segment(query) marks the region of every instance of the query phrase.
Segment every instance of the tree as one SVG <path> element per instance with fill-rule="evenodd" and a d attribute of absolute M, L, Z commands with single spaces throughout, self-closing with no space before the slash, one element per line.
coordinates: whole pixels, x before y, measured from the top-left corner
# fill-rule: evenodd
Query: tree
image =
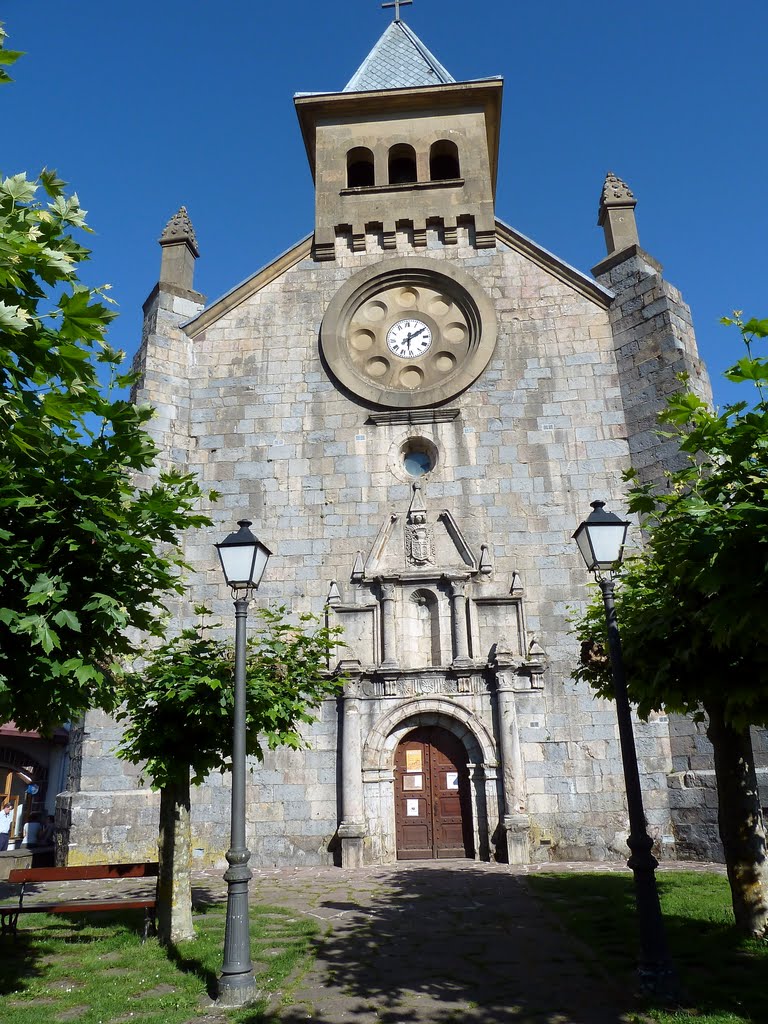
<path fill-rule="evenodd" d="M 737 926 L 750 935 L 768 935 L 768 867 L 765 830 L 758 793 L 750 726 L 768 726 L 768 637 L 765 627 L 768 604 L 768 370 L 767 357 L 754 355 L 753 346 L 768 337 L 768 320 L 743 322 L 737 314 L 722 321 L 740 329 L 748 353 L 725 373 L 731 382 L 753 384 L 757 400 L 730 404 L 718 413 L 687 389 L 672 396 L 661 418 L 678 440 L 686 464 L 668 475 L 669 488 L 662 492 L 649 485 L 631 487 L 628 508 L 642 515 L 648 539 L 645 553 L 622 567 L 616 601 L 630 694 L 642 718 L 661 709 L 706 717 L 708 736 L 713 745 L 719 805 L 718 817 Z M 596 641 L 603 641 L 602 603 L 595 599 L 575 626 L 582 643 L 582 663 L 574 675 L 591 683 L 604 696 L 610 696 L 610 673 Z"/>
<path fill-rule="evenodd" d="M 149 653 L 146 663 L 124 676 L 121 692 L 123 705 L 117 719 L 127 724 L 118 756 L 141 767 L 160 793 L 160 808 L 158 932 L 161 941 L 168 943 L 192 937 L 191 876 L 190 784 L 199 785 L 210 772 L 229 769 L 232 737 L 234 654 L 229 642 L 214 637 L 204 619 L 199 629 L 187 629 Z M 332 649 L 338 642 L 339 628 L 326 627 L 310 614 L 302 614 L 296 622 L 288 622 L 285 608 L 258 610 L 259 627 L 249 640 L 246 676 L 247 754 L 262 760 L 264 747 L 302 747 L 301 725 L 313 722 L 312 710 L 337 693 L 342 683 L 326 671 Z"/>
<path fill-rule="evenodd" d="M 77 274 L 89 254 L 72 233 L 88 231 L 77 195 L 65 195 L 65 183 L 48 169 L 32 182 L 22 173 L 0 178 L 0 582 L 0 721 L 14 720 L 23 728 L 47 731 L 92 707 L 113 708 L 116 660 L 133 651 L 129 628 L 157 635 L 163 627 L 159 612 L 168 591 L 183 592 L 180 574 L 185 565 L 177 543 L 181 531 L 209 522 L 195 510 L 202 492 L 191 475 L 155 472 L 156 450 L 144 427 L 153 413 L 118 396 L 133 378 L 119 370 L 124 355 L 106 345 L 106 331 L 114 316 L 105 288 L 86 288 Z M 2 48 L 4 33 L 0 27 L 0 83 L 10 80 L 5 68 L 20 55 Z M 136 474 L 149 474 L 155 483 L 139 491 L 135 486 Z"/>

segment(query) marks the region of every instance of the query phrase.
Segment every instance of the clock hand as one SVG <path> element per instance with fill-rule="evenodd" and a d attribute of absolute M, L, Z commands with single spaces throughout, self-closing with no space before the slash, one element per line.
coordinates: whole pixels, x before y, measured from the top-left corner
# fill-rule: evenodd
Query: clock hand
<path fill-rule="evenodd" d="M 426 326 L 424 326 L 412 334 L 407 336 L 406 341 L 409 344 L 415 338 L 420 334 L 427 329 Z"/>

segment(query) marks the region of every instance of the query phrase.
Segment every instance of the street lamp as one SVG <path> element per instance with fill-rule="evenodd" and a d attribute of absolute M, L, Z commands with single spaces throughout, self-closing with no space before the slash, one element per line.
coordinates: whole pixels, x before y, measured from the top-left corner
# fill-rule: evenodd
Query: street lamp
<path fill-rule="evenodd" d="M 250 532 L 251 521 L 238 521 L 239 530 L 232 533 L 216 545 L 227 584 L 231 587 L 234 601 L 236 626 L 235 639 L 234 708 L 232 759 L 231 841 L 226 857 L 229 865 L 224 877 L 228 885 L 223 967 L 218 988 L 218 1004 L 228 1007 L 243 1006 L 257 997 L 250 952 L 248 884 L 252 876 L 248 863 L 250 856 L 245 840 L 246 714 L 246 620 L 249 601 L 261 582 L 271 552 Z"/>
<path fill-rule="evenodd" d="M 651 852 L 653 843 L 647 829 L 621 646 L 615 607 L 613 570 L 620 565 L 629 524 L 614 514 L 604 510 L 604 501 L 592 501 L 591 506 L 593 510 L 573 535 L 588 570 L 594 573 L 603 597 L 628 809 L 630 826 L 628 843 L 631 853 L 627 864 L 633 870 L 640 935 L 640 960 L 638 968 L 641 987 L 653 995 L 668 1000 L 675 1000 L 677 993 L 676 977 L 668 949 L 654 870 L 659 864 Z"/>

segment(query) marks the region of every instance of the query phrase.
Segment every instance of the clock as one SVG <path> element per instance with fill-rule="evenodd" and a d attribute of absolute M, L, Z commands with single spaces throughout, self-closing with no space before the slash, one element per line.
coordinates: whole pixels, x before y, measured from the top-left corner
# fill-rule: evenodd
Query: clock
<path fill-rule="evenodd" d="M 388 330 L 386 336 L 387 347 L 395 355 L 404 359 L 413 359 L 423 356 L 431 346 L 432 340 L 432 333 L 428 325 L 416 318 L 398 320 Z"/>
<path fill-rule="evenodd" d="M 484 370 L 494 350 L 496 338 L 496 317 L 492 302 L 474 278 L 446 260 L 422 257 L 396 257 L 377 263 L 354 275 L 335 295 L 327 309 L 321 328 L 321 351 L 328 369 L 339 382 L 359 397 L 375 405 L 393 408 L 423 407 L 446 401 L 468 386 Z"/>

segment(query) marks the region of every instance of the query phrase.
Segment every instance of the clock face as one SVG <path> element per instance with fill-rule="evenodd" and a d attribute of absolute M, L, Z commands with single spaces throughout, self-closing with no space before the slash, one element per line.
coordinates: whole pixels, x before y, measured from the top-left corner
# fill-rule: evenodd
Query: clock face
<path fill-rule="evenodd" d="M 405 359 L 413 359 L 424 355 L 430 347 L 432 342 L 432 332 L 428 325 L 418 319 L 402 319 L 395 322 L 388 330 L 386 338 L 388 348 L 395 355 Z"/>
<path fill-rule="evenodd" d="M 374 404 L 392 408 L 422 407 L 446 401 L 471 384 L 485 368 L 492 354 L 496 338 L 496 317 L 492 302 L 476 281 L 460 268 L 427 257 L 395 257 L 358 272 L 341 287 L 327 308 L 321 330 L 321 349 L 330 372 L 353 393 Z"/>
<path fill-rule="evenodd" d="M 404 395 L 413 395 L 435 385 L 441 385 L 452 377 L 465 362 L 472 342 L 470 323 L 461 303 L 441 286 L 443 282 L 428 280 L 418 284 L 395 282 L 374 291 L 353 309 L 346 326 L 346 357 L 355 374 L 364 381 L 389 393 L 400 391 Z"/>

